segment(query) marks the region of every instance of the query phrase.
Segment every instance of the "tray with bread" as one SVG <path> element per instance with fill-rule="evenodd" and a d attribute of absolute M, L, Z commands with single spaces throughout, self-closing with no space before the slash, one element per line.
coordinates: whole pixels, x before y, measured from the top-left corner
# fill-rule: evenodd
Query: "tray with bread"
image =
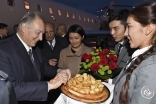
<path fill-rule="evenodd" d="M 62 92 L 69 97 L 79 101 L 91 103 L 96 102 L 102 102 L 108 99 L 110 95 L 110 93 L 107 87 L 103 84 L 101 80 L 97 80 L 93 77 L 90 75 L 86 73 L 82 73 L 84 74 L 76 74 L 76 76 L 68 80 L 69 81 L 65 84 L 67 85 L 62 85 L 61 88 Z"/>

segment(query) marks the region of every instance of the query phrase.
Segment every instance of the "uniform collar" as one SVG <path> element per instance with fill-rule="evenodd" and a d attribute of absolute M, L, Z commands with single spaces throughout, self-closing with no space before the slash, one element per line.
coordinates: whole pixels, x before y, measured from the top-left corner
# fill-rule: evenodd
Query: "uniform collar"
<path fill-rule="evenodd" d="M 142 54 L 148 50 L 153 46 L 151 45 L 146 47 L 145 47 L 141 49 L 138 49 L 132 54 L 132 58 L 136 57 Z"/>

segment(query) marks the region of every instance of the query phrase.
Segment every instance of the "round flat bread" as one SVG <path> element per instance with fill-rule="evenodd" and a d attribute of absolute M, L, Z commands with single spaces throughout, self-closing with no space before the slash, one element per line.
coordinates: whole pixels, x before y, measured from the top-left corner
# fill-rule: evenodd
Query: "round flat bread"
<path fill-rule="evenodd" d="M 90 75 L 89 75 L 85 73 L 82 75 L 78 74 L 74 77 L 69 80 L 66 85 L 62 85 L 61 88 L 62 92 L 66 95 L 76 100 L 84 102 L 100 102 L 104 101 L 109 98 L 110 94 L 110 93 L 107 87 L 105 86 L 104 85 L 101 81 L 102 80 L 97 80 Z"/>
<path fill-rule="evenodd" d="M 108 99 L 110 95 L 110 93 L 108 89 L 109 88 L 104 87 L 104 90 L 103 88 L 102 92 L 95 94 L 91 94 L 80 96 L 83 94 L 74 91 L 74 90 L 69 91 L 67 90 L 65 85 L 62 85 L 61 88 L 62 92 L 69 97 L 74 99 L 80 101 L 88 103 L 93 103 L 100 102 L 104 101 Z M 97 99 L 97 95 L 100 95 L 99 99 L 98 97 Z M 84 97 L 85 96 L 87 97 Z"/>

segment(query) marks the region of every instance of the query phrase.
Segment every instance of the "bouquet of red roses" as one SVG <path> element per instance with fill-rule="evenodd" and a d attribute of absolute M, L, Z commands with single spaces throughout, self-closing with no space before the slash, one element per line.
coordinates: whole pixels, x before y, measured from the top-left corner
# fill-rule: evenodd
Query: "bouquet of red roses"
<path fill-rule="evenodd" d="M 91 53 L 89 54 L 83 54 L 81 58 L 82 58 L 82 63 L 80 65 L 81 67 L 79 72 L 80 74 L 83 73 L 89 73 L 93 75 L 95 77 L 99 79 L 103 79 L 104 80 L 112 77 L 121 70 L 118 69 L 117 60 L 118 59 L 114 51 L 112 50 L 105 49 L 99 48 L 93 48 Z"/>

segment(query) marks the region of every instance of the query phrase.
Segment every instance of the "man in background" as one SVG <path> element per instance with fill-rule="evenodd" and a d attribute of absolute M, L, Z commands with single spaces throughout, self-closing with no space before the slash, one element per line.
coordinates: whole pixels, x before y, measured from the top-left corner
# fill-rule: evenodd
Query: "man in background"
<path fill-rule="evenodd" d="M 44 39 L 43 41 L 39 43 L 39 45 L 41 52 L 42 56 L 45 60 L 48 63 L 53 66 L 57 66 L 57 63 L 59 59 L 60 53 L 60 51 L 68 46 L 68 44 L 67 40 L 59 36 L 55 35 L 55 27 L 53 23 L 48 22 L 46 23 L 45 24 L 45 30 Z"/>
<path fill-rule="evenodd" d="M 67 28 L 65 24 L 62 23 L 58 25 L 56 29 L 56 33 L 58 36 L 67 38 L 66 31 L 67 33 Z"/>
<path fill-rule="evenodd" d="M 115 11 L 115 12 L 111 14 L 108 21 L 110 30 L 110 32 L 116 43 L 117 41 L 117 44 L 115 46 L 115 53 L 117 54 L 118 60 L 117 62 L 119 67 L 122 68 L 126 65 L 127 61 L 128 61 L 135 50 L 136 49 L 131 49 L 130 46 L 128 39 L 124 36 L 126 29 L 126 23 L 129 12 L 130 11 L 126 9 L 122 9 L 122 10 Z M 119 74 L 118 72 L 117 76 Z"/>
<path fill-rule="evenodd" d="M 3 23 L 0 23 L 0 39 L 2 39 L 6 37 L 8 32 L 7 27 L 9 26 Z"/>

